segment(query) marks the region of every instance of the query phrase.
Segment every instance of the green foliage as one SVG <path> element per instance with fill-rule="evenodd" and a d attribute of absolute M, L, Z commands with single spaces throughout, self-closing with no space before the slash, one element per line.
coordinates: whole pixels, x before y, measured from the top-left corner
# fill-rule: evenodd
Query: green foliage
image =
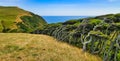
<path fill-rule="evenodd" d="M 73 25 L 79 22 L 79 21 L 72 19 L 74 20 L 69 20 L 63 23 L 63 25 Z"/>
<path fill-rule="evenodd" d="M 39 18 L 35 16 L 31 17 L 32 16 L 22 16 L 21 19 L 23 20 L 24 24 L 20 24 L 21 26 L 20 28 L 25 30 L 23 31 L 29 32 L 33 32 L 31 31 L 35 30 L 39 28 L 42 28 L 44 26 L 42 25 L 46 23 L 42 21 L 41 18 Z M 18 25 L 19 25 L 19 24 L 18 24 Z"/>
<path fill-rule="evenodd" d="M 90 35 L 96 36 L 96 37 L 108 39 L 108 36 L 99 31 L 90 31 Z"/>
<path fill-rule="evenodd" d="M 117 57 L 118 61 L 120 61 L 120 51 L 118 51 Z"/>
<path fill-rule="evenodd" d="M 120 22 L 116 23 L 113 24 L 118 28 L 116 29 L 120 30 Z"/>
<path fill-rule="evenodd" d="M 120 33 L 120 24 L 119 20 L 120 20 L 118 17 L 119 17 L 119 14 L 115 15 L 113 14 L 109 14 L 107 15 L 99 16 L 91 18 L 87 18 L 76 20 L 70 20 L 63 23 L 58 26 L 58 24 L 50 24 L 44 27 L 40 32 L 40 34 L 46 34 L 52 36 L 61 41 L 63 41 L 70 44 L 75 46 L 78 47 L 83 48 L 83 51 L 87 51 L 93 54 L 97 54 L 98 55 L 102 58 L 103 58 L 103 61 L 108 61 L 106 60 L 111 61 L 109 60 L 114 61 L 119 61 L 120 59 L 119 53 L 120 54 L 118 51 L 120 50 L 118 49 L 119 50 L 115 49 L 118 48 L 117 45 L 120 45 L 120 44 L 118 44 L 120 41 L 117 42 L 118 36 Z M 116 52 L 118 52 L 118 53 L 117 55 Z M 111 58 L 114 57 L 114 59 Z"/>
<path fill-rule="evenodd" d="M 33 31 L 33 30 L 29 28 L 29 27 L 22 23 L 18 23 L 17 25 L 19 28 L 17 32 L 29 32 Z"/>
<path fill-rule="evenodd" d="M 100 23 L 104 20 L 96 19 L 93 19 L 89 20 L 89 23 L 93 25 L 101 24 Z"/>
<path fill-rule="evenodd" d="M 115 17 L 120 17 L 120 13 L 116 14 L 115 13 Z"/>
<path fill-rule="evenodd" d="M 78 26 L 82 23 L 78 22 L 74 24 L 74 26 Z"/>
<path fill-rule="evenodd" d="M 114 14 L 106 14 L 108 15 L 103 15 L 95 17 L 96 18 L 100 19 L 110 17 L 114 16 Z"/>

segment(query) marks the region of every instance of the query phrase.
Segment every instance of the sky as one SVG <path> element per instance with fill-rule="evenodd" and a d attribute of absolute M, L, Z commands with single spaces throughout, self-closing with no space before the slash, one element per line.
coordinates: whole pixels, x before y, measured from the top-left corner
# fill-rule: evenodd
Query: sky
<path fill-rule="evenodd" d="M 94 16 L 108 14 L 120 13 L 120 0 L 0 0 L 0 6 L 17 6 L 24 9 L 32 12 L 39 15 L 44 16 Z"/>

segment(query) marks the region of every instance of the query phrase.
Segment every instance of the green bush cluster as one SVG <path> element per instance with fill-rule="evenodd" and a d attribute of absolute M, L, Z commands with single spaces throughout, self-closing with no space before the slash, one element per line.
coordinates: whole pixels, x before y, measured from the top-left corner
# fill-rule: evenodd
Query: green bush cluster
<path fill-rule="evenodd" d="M 93 54 L 97 54 L 98 55 L 102 58 L 103 58 L 103 61 L 119 61 L 120 59 L 120 41 L 118 35 L 119 37 L 120 31 L 120 27 L 119 20 L 116 18 L 119 17 L 119 14 L 113 15 L 114 14 L 110 14 L 108 15 L 99 16 L 91 18 L 86 18 L 79 20 L 81 21 L 75 20 L 73 20 L 67 21 L 63 23 L 50 24 L 46 25 L 43 29 L 39 30 L 39 33 L 42 34 L 46 34 L 52 36 L 61 41 L 66 42 L 70 44 L 78 47 L 83 48 L 83 51 L 87 51 Z M 76 24 L 78 25 L 75 25 Z"/>

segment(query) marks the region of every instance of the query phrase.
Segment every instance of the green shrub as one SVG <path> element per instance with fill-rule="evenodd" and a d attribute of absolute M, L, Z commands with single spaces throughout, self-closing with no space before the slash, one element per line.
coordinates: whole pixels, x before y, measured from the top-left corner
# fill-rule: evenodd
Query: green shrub
<path fill-rule="evenodd" d="M 91 19 L 90 21 L 89 19 L 89 24 L 95 25 L 99 24 L 104 20 L 96 19 Z"/>
<path fill-rule="evenodd" d="M 69 20 L 63 23 L 63 25 L 73 25 L 79 22 L 79 21 L 72 19 L 74 20 Z"/>
<path fill-rule="evenodd" d="M 117 58 L 118 61 L 120 61 L 120 51 L 118 51 Z"/>

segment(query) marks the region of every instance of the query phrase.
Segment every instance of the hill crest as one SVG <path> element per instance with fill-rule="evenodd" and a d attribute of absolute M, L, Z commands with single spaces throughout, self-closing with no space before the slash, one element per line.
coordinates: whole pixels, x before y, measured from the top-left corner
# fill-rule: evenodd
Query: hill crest
<path fill-rule="evenodd" d="M 29 30 L 33 31 L 34 30 L 38 28 L 36 27 L 42 27 L 45 23 L 46 25 L 46 21 L 40 16 L 27 11 L 18 7 L 14 6 L 10 6 L 4 7 L 5 6 L 0 6 L 0 32 L 31 32 L 27 30 Z M 22 28 L 19 28 L 20 27 Z M 20 30 L 21 29 L 23 30 Z"/>

